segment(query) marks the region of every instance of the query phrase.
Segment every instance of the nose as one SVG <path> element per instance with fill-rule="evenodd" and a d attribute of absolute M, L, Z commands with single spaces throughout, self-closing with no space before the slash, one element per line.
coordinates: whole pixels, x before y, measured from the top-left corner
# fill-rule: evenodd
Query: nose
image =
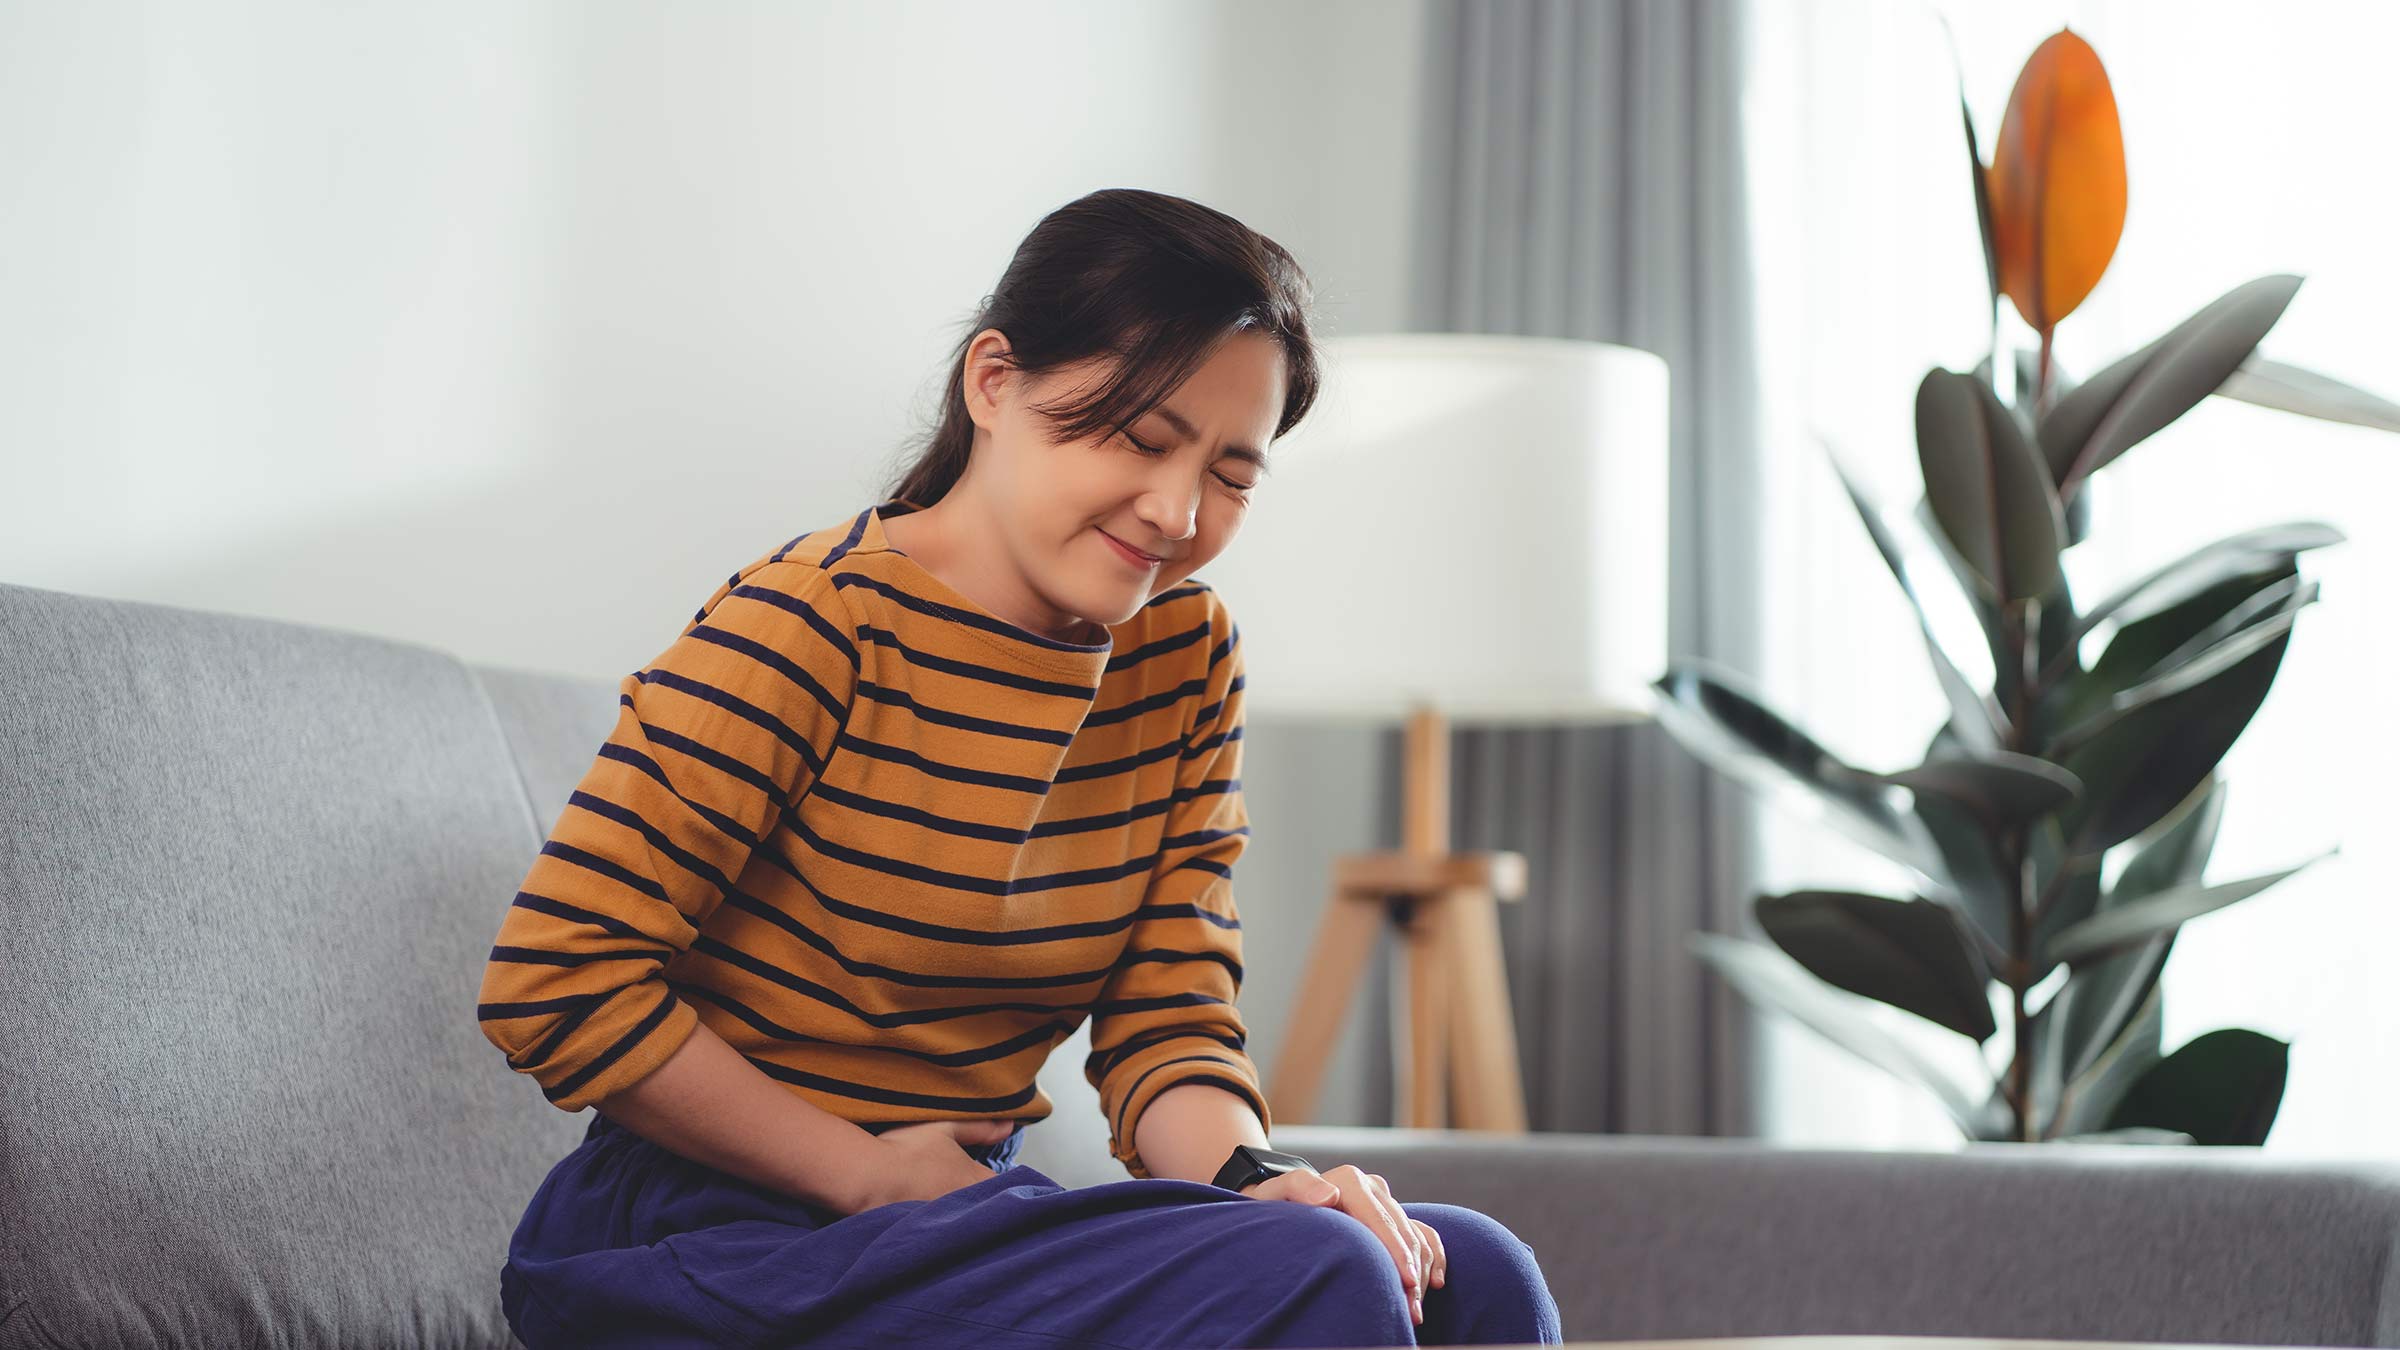
<path fill-rule="evenodd" d="M 1196 531 L 1196 516 L 1201 488 L 1197 481 L 1181 482 L 1171 480 L 1152 487 L 1141 495 L 1136 504 L 1137 515 L 1169 542 L 1189 539 Z"/>

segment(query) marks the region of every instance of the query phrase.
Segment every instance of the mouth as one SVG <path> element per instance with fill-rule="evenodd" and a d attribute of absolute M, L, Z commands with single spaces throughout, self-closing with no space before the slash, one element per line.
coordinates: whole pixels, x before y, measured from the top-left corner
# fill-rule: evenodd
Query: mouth
<path fill-rule="evenodd" d="M 1135 567 L 1148 570 L 1164 560 L 1131 547 L 1104 530 L 1095 529 L 1119 557 Z"/>

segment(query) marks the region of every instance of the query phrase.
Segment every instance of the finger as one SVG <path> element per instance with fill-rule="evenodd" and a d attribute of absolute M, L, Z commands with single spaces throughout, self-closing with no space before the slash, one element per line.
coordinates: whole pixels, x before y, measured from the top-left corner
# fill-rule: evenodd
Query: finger
<path fill-rule="evenodd" d="M 1386 1211 L 1391 1214 L 1410 1251 L 1412 1261 L 1421 1282 L 1430 1274 L 1430 1249 L 1416 1230 L 1414 1220 L 1409 1217 L 1405 1209 L 1391 1192 L 1386 1178 L 1379 1174 L 1368 1174 L 1367 1179 Z"/>
<path fill-rule="evenodd" d="M 1368 1174 L 1367 1178 L 1385 1212 L 1391 1215 L 1396 1230 L 1408 1242 L 1410 1263 L 1405 1284 L 1412 1322 L 1421 1325 L 1423 1320 L 1422 1301 L 1428 1289 L 1427 1280 L 1430 1273 L 1430 1255 L 1416 1231 L 1414 1222 L 1391 1193 L 1386 1179 L 1379 1174 Z"/>
<path fill-rule="evenodd" d="M 1366 1224 L 1387 1246 L 1400 1272 L 1404 1286 L 1413 1298 L 1422 1290 L 1413 1261 L 1413 1249 L 1399 1221 L 1385 1206 L 1368 1175 L 1345 1163 L 1344 1168 L 1356 1179 L 1343 1187 L 1345 1209 Z"/>
<path fill-rule="evenodd" d="M 1381 1174 L 1368 1174 L 1368 1179 L 1386 1210 L 1393 1216 L 1396 1227 L 1407 1243 L 1417 1280 L 1416 1288 L 1421 1293 L 1427 1285 L 1431 1266 L 1431 1251 L 1401 1204 L 1391 1193 L 1386 1179 Z"/>
<path fill-rule="evenodd" d="M 1446 1285 L 1446 1253 L 1438 1229 L 1422 1221 L 1411 1219 L 1412 1224 L 1427 1238 L 1432 1254 L 1432 1264 L 1428 1282 L 1430 1288 L 1440 1288 Z"/>

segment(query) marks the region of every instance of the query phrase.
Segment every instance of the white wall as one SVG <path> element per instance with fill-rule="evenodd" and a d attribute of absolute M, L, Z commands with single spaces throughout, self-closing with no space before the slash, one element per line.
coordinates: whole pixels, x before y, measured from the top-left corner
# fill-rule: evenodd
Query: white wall
<path fill-rule="evenodd" d="M 1048 211 L 1098 187 L 1136 186 L 1188 196 L 1238 217 L 1291 249 L 1317 285 L 1319 331 L 1374 331 L 1404 324 L 1422 74 L 1423 0 L 1147 0 L 1143 3 L 509 4 L 438 0 L 362 5 L 0 0 L 0 568 L 0 581 L 323 624 L 432 644 L 467 659 L 613 680 L 648 663 L 732 569 L 796 534 L 854 515 L 888 480 L 905 438 L 930 423 L 949 348 L 1025 233 Z M 1251 1050 L 1269 1067 L 1335 853 L 1374 846 L 1379 825 L 1373 729 L 1294 728 L 1253 737 L 1259 831 L 1243 865 Z M 1389 1117 L 1362 1097 L 1387 983 L 1361 989 L 1318 1118 L 1351 1124 Z"/>
<path fill-rule="evenodd" d="M 871 502 L 939 394 L 941 359 L 1025 232 L 1048 210 L 1103 185 L 1173 191 L 1232 213 L 1286 245 L 1318 283 L 1323 331 L 1367 331 L 1403 323 L 1423 3 L 1152 0 L 1148 3 L 601 4 L 0 2 L 0 579 L 9 582 L 308 621 L 433 643 L 471 659 L 616 678 L 648 661 L 736 565 Z"/>

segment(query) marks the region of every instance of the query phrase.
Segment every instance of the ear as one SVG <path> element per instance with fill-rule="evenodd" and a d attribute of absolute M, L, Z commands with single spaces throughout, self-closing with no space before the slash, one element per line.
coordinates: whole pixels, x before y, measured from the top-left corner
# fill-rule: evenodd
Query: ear
<path fill-rule="evenodd" d="M 1006 336 L 995 328 L 987 328 L 976 334 L 967 349 L 962 376 L 962 390 L 969 419 L 979 428 L 989 431 L 997 427 L 1002 402 L 1008 395 L 1017 373 L 1000 359 L 1012 350 Z"/>

